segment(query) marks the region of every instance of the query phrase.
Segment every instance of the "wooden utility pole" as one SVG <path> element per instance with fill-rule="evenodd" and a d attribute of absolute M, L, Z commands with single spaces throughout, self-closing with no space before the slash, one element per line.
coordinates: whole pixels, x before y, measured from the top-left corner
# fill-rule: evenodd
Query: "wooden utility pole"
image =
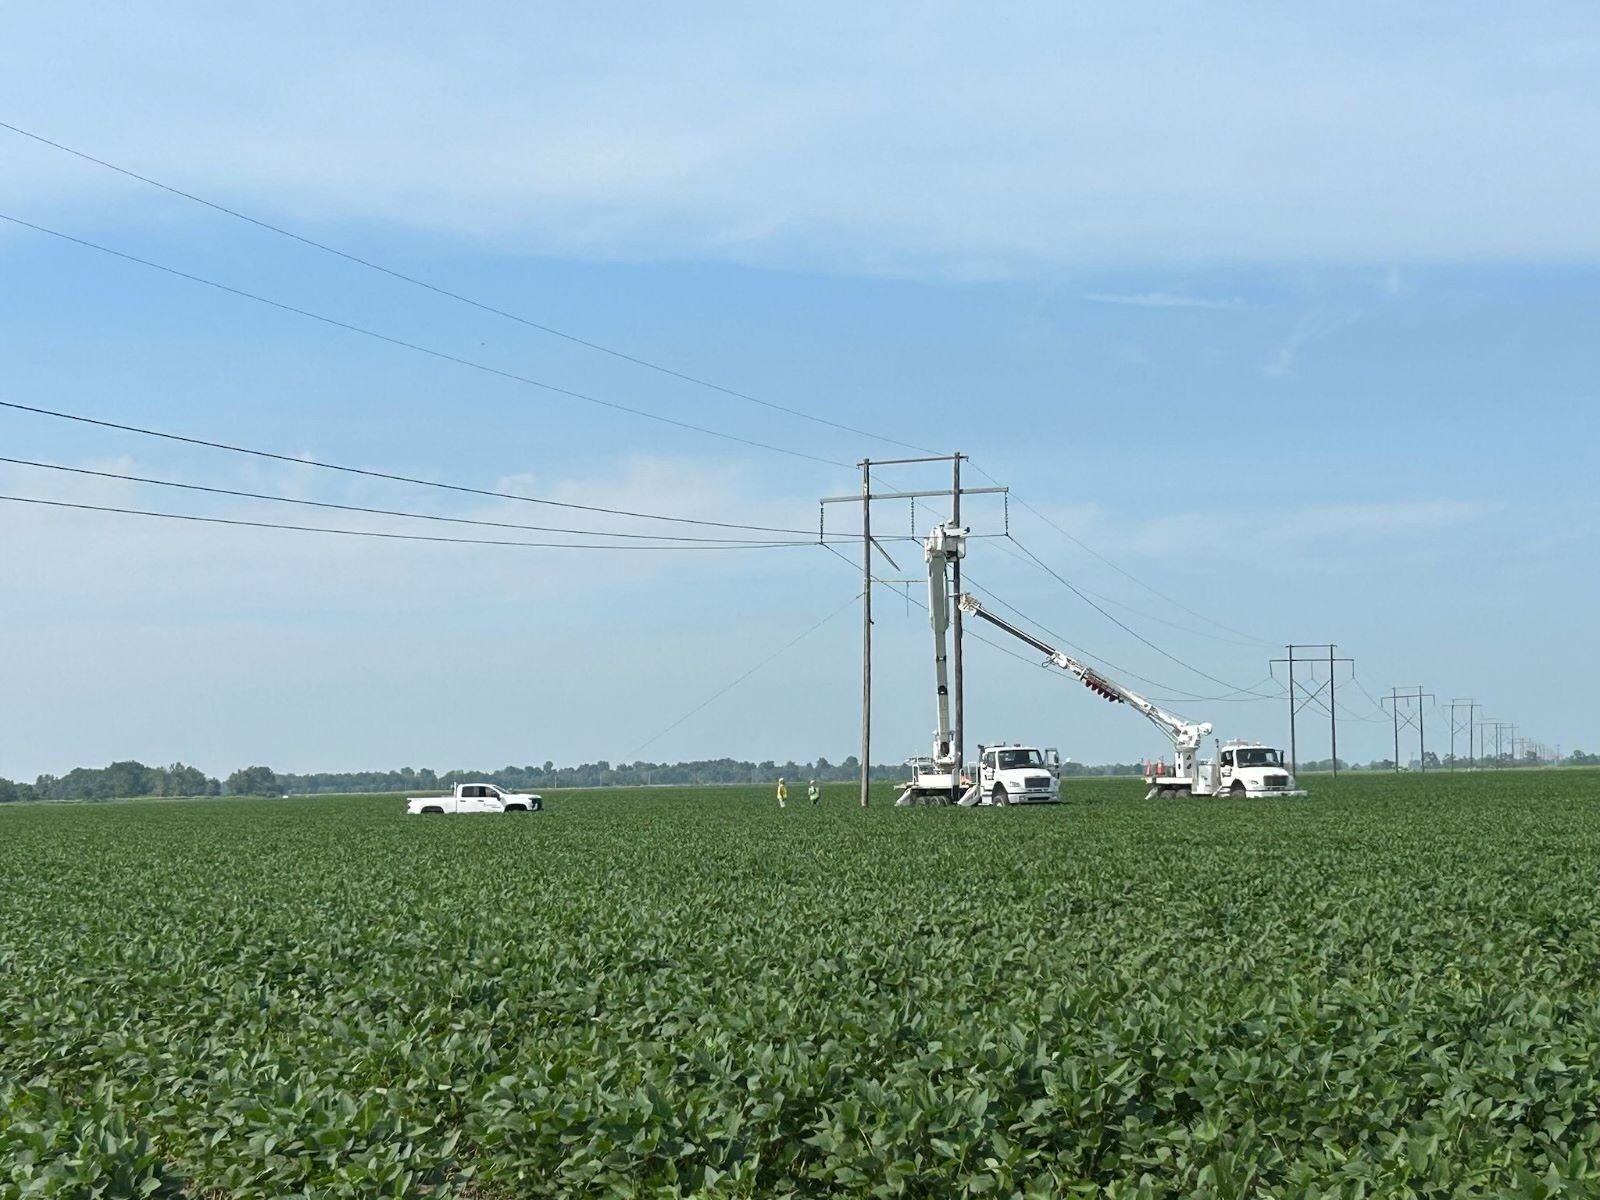
<path fill-rule="evenodd" d="M 961 559 L 958 555 L 952 562 L 952 582 L 956 601 L 953 605 L 953 643 L 954 711 L 953 743 L 955 751 L 956 767 L 952 789 L 952 802 L 959 801 L 961 792 L 961 773 L 964 761 L 964 693 L 963 642 L 963 612 L 958 601 L 962 592 L 961 573 Z M 952 456 L 953 472 L 952 495 L 952 523 L 959 528 L 961 524 L 961 453 Z"/>
<path fill-rule="evenodd" d="M 870 459 L 861 462 L 862 476 L 863 629 L 861 728 L 860 791 L 859 803 L 861 807 L 868 807 L 871 756 L 872 644 L 872 547 L 870 518 L 871 504 Z"/>
<path fill-rule="evenodd" d="M 868 806 L 871 760 L 872 636 L 872 588 L 873 584 L 872 555 L 874 548 L 899 570 L 891 556 L 872 538 L 871 503 L 882 500 L 915 500 L 920 498 L 952 496 L 953 508 L 952 523 L 959 522 L 962 495 L 1009 493 L 1005 486 L 962 488 L 960 480 L 960 454 L 888 460 L 863 460 L 860 464 L 862 478 L 860 494 L 821 497 L 820 505 L 848 503 L 862 505 L 862 567 L 863 573 L 862 678 L 860 806 Z M 936 462 L 953 462 L 953 482 L 950 489 L 872 492 L 871 468 Z M 961 619 L 958 607 L 953 622 L 956 635 L 955 666 L 956 703 L 953 739 L 957 748 L 962 745 L 964 712 Z M 960 563 L 957 559 L 953 578 L 956 591 L 960 591 Z M 825 517 L 819 517 L 819 541 L 826 532 Z M 902 583 L 922 582 L 910 579 L 875 580 L 879 582 Z"/>

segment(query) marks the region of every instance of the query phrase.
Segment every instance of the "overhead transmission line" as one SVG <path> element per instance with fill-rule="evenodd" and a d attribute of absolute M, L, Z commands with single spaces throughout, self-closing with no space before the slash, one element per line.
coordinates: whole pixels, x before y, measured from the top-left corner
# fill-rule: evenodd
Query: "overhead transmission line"
<path fill-rule="evenodd" d="M 964 631 L 964 636 L 987 645 L 1001 653 L 1034 667 L 1040 666 L 1037 661 L 1003 644 L 993 641 L 974 631 Z M 821 546 L 854 570 L 860 568 L 858 564 L 840 552 L 832 544 L 824 543 L 814 543 Z M 928 605 L 907 593 L 902 595 L 909 603 L 926 612 Z M 891 587 L 893 582 L 873 576 L 870 582 Z M 890 540 L 915 540 L 901 537 Z"/>
<path fill-rule="evenodd" d="M 778 403 L 580 336 L 474 298 L 299 233 L 103 159 L 2 120 L 0 127 L 46 146 L 238 220 L 418 288 L 611 357 L 746 402 L 844 432 L 923 453 L 934 452 L 894 438 L 821 417 L 793 407 Z"/>
<path fill-rule="evenodd" d="M 1108 611 L 1074 584 L 1041 559 L 1012 535 L 1008 535 L 1021 551 L 1038 566 L 1102 615 L 1145 646 L 1190 672 L 1229 689 L 1234 694 L 1242 694 L 1249 690 L 1197 668 L 1161 647 L 1133 629 Z"/>
<path fill-rule="evenodd" d="M 675 516 L 535 497 L 463 485 L 446 483 L 377 470 L 306 459 L 286 454 L 132 425 L 0 399 L 0 407 L 73 422 L 306 467 L 477 496 L 508 500 L 537 505 L 613 516 L 724 529 L 813 537 L 816 530 L 768 526 Z"/>
<path fill-rule="evenodd" d="M 750 447 L 846 469 L 851 465 L 802 451 L 751 439 L 606 399 L 507 370 L 280 301 L 1 212 L 0 220 L 138 265 L 375 340 L 541 390 Z"/>
<path fill-rule="evenodd" d="M 968 572 L 962 577 L 964 581 L 999 605 L 1078 653 L 1083 658 L 1099 664 L 1105 669 L 1118 675 L 1134 679 L 1160 691 L 1174 694 L 1149 698 L 1172 702 L 1208 702 L 1217 701 L 1249 703 L 1280 699 L 1281 697 L 1256 695 L 1254 690 L 1261 683 L 1223 695 L 1211 696 L 1196 694 L 1142 675 L 1089 652 L 1020 610 L 980 584 Z"/>
<path fill-rule="evenodd" d="M 391 517 L 473 526 L 592 537 L 609 537 L 644 541 L 742 545 L 746 546 L 775 544 L 769 539 L 761 543 L 752 538 L 711 537 L 681 534 L 653 534 L 547 526 L 443 515 L 313 500 L 160 479 L 149 477 L 4 456 L 0 456 L 0 462 L 32 468 L 239 498 Z M 796 540 L 791 544 L 802 545 L 813 543 Z"/>
<path fill-rule="evenodd" d="M 1024 508 L 1043 523 L 1049 526 L 1082 550 L 1152 594 L 1198 619 L 1262 646 L 1274 645 L 1222 623 L 1193 609 L 1140 579 L 1088 545 L 1013 492 L 1012 497 Z M 981 466 L 969 459 L 969 464 L 982 475 L 996 483 L 1000 482 Z"/>
<path fill-rule="evenodd" d="M 154 178 L 8 122 L 0 121 L 0 127 L 30 140 L 219 213 L 415 287 L 645 369 L 806 421 L 922 453 L 935 452 L 905 441 L 825 418 L 617 349 L 452 290 Z M 773 452 L 788 454 L 835 466 L 849 465 L 680 421 L 535 380 L 369 330 L 262 297 L 0 213 L 3 218 L 44 233 L 294 313 L 561 394 Z M 1202 621 L 1260 645 L 1270 644 L 1200 613 L 1133 575 L 1082 541 L 1018 496 L 1018 504 L 1096 559 L 1159 598 Z M 970 465 L 994 483 L 1000 482 L 975 462 Z M 1146 614 L 1138 614 L 1164 624 L 1174 624 Z"/>
<path fill-rule="evenodd" d="M 1246 640 L 1208 632 L 1175 622 L 1135 608 L 1113 597 L 1083 588 L 1085 593 L 1135 616 L 1161 624 L 1185 633 L 1233 645 L 1252 647 L 1270 645 L 1255 639 Z M 1012 551 L 1001 543 L 995 547 L 1020 562 L 1033 564 L 1022 555 Z"/>
<path fill-rule="evenodd" d="M 214 525 L 267 529 L 415 542 L 556 549 L 655 551 L 678 550 L 739 550 L 795 547 L 815 544 L 795 541 L 724 544 L 660 544 L 577 542 L 535 542 L 505 539 L 471 538 L 314 526 L 166 512 L 115 506 L 81 503 L 12 495 L 0 495 L 0 501 L 71 510 L 146 517 Z"/>
<path fill-rule="evenodd" d="M 611 357 L 746 402 L 830 428 L 921 453 L 935 453 L 928 448 L 806 412 L 612 347 L 477 299 L 305 235 L 8 122 L 0 121 L 0 128 L 161 191 L 409 285 Z M 774 452 L 790 454 L 836 466 L 847 465 L 679 421 L 520 376 L 302 310 L 8 216 L 18 224 L 160 270 L 341 327 L 584 400 Z M 1269 644 L 1197 612 L 1126 571 L 1019 497 L 1018 504 L 1091 555 L 1157 597 L 1207 623 L 1261 645 Z M 973 468 L 997 484 L 995 477 L 973 462 Z M 1148 614 L 1138 614 L 1171 625 Z"/>
<path fill-rule="evenodd" d="M 853 605 L 860 597 L 859 593 L 751 667 L 635 748 L 624 760 L 633 759 L 642 751 L 683 724 L 695 715 L 831 621 Z"/>

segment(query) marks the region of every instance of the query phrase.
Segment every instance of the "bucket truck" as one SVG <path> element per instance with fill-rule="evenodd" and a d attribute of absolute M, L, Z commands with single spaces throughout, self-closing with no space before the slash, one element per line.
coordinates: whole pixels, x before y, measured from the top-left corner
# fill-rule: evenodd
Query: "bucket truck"
<path fill-rule="evenodd" d="M 947 804 L 960 798 L 967 786 L 961 775 L 960 757 L 953 744 L 950 714 L 948 655 L 948 634 L 950 623 L 950 564 L 965 555 L 967 530 L 947 522 L 936 525 L 923 542 L 928 580 L 928 606 L 934 642 L 937 723 L 930 756 L 908 760 L 913 776 L 895 803 L 900 806 L 922 803 Z"/>
<path fill-rule="evenodd" d="M 923 542 L 928 578 L 928 607 L 934 640 L 937 727 L 933 737 L 932 755 L 907 760 L 913 775 L 896 802 L 897 806 L 956 803 L 964 807 L 1056 802 L 1060 760 L 1054 748 L 1042 751 L 1019 743 L 979 747 L 980 759 L 975 778 L 964 774 L 952 736 L 948 671 L 948 633 L 951 622 L 951 564 L 965 555 L 967 534 L 963 528 L 948 522 L 936 526 Z"/>
<path fill-rule="evenodd" d="M 966 593 L 958 599 L 961 609 L 988 622 L 1045 655 L 1047 664 L 1068 672 L 1105 700 L 1132 706 L 1161 730 L 1173 744 L 1174 752 L 1173 770 L 1168 774 L 1163 763 L 1147 777 L 1148 797 L 1184 795 L 1279 796 L 1304 796 L 1284 764 L 1281 751 L 1258 742 L 1235 740 L 1218 746 L 1215 758 L 1198 762 L 1196 755 L 1213 726 L 1208 722 L 1193 722 L 1168 711 L 987 610 L 976 598 Z"/>

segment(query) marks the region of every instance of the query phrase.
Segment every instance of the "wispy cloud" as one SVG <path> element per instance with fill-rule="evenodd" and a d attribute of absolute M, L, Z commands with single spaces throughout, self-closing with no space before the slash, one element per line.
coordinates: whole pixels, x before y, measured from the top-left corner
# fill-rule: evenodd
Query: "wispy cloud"
<path fill-rule="evenodd" d="M 1358 311 L 1334 313 L 1321 309 L 1314 309 L 1298 318 L 1287 336 L 1272 352 L 1262 367 L 1263 374 L 1270 378 L 1283 378 L 1293 373 L 1302 350 L 1307 346 L 1339 331 L 1359 320 L 1362 314 Z"/>
<path fill-rule="evenodd" d="M 1161 291 L 1125 293 L 1088 292 L 1081 294 L 1081 299 L 1095 303 L 1155 308 L 1235 309 L 1245 307 L 1246 303 L 1241 297 L 1229 297 L 1225 298 L 1194 296 Z"/>
<path fill-rule="evenodd" d="M 269 21 L 249 22 L 228 5 L 192 6 L 178 31 L 130 6 L 20 5 L 0 46 L 0 73 L 18 96 L 36 96 L 40 132 L 233 205 L 296 222 L 364 222 L 486 241 L 536 253 L 634 260 L 701 258 L 854 273 L 990 278 L 1115 266 L 1536 260 L 1600 258 L 1600 176 L 1591 169 L 1597 53 L 1590 5 L 1480 6 L 1443 41 L 1370 0 L 1348 8 L 1187 6 L 1152 29 L 1132 9 L 1033 3 L 1005 23 L 954 7 L 937 20 L 906 21 L 901 6 L 821 3 L 797 20 L 751 5 L 642 6 L 624 22 L 584 6 L 508 6 L 495 27 L 446 20 L 438 6 L 400 3 L 397 18 L 377 26 L 354 9 L 284 0 Z M 154 198 L 103 172 L 7 134 L 0 200 L 43 214 L 71 205 L 116 224 L 155 219 Z M 50 47 L 71 42 L 78 79 L 117 83 L 64 89 Z M 1211 301 L 1153 291 L 1105 302 L 1176 308 Z M 217 45 L 238 54 L 226 88 L 214 78 Z M 308 46 L 301 30 L 313 18 L 326 35 Z"/>

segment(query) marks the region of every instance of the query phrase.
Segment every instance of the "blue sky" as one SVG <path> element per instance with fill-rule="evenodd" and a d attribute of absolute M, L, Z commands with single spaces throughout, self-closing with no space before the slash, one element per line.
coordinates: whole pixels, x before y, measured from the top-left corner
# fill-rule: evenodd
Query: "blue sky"
<path fill-rule="evenodd" d="M 1122 6 L 1096 14 L 1018 5 L 1002 20 L 945 5 L 549 9 L 65 4 L 14 16 L 0 55 L 0 118 L 533 319 L 797 409 L 925 446 L 963 450 L 1125 576 L 1013 503 L 1014 535 L 1168 657 L 1114 624 L 994 538 L 973 543 L 969 575 L 1078 646 L 1157 683 L 1174 708 L 1235 734 L 1285 739 L 1282 702 L 1192 699 L 1263 684 L 1274 644 L 1336 640 L 1371 694 L 1418 683 L 1566 747 L 1598 745 L 1586 631 L 1600 584 L 1593 457 L 1600 280 L 1600 19 L 1585 5 Z M 855 750 L 858 623 L 851 570 L 817 548 L 649 555 L 405 544 L 205 527 L 0 505 L 0 651 L 7 666 L 0 774 L 15 778 L 123 757 L 290 770 L 705 756 L 843 758 Z M 850 471 L 674 429 L 387 346 L 16 228 L 0 228 L 2 398 L 331 461 L 576 501 L 812 529 L 817 497 L 854 488 Z M 0 211 L 518 374 L 844 464 L 898 450 L 659 376 L 383 278 L 0 131 Z M 3 454 L 328 501 L 528 522 L 526 506 L 364 482 L 0 411 Z M 970 737 L 1045 742 L 1087 761 L 1145 757 L 1164 748 L 1153 729 L 1045 672 L 977 645 L 971 649 Z M 933 720 L 927 632 L 919 609 L 880 595 L 876 759 L 922 752 Z M 314 524 L 314 512 L 0 466 L 6 494 Z M 1385 753 L 1390 727 L 1358 689 L 1347 687 L 1340 748 L 1363 760 Z M 700 701 L 830 613 L 837 616 L 721 700 L 651 741 Z M 998 503 L 972 501 L 975 531 L 1002 527 Z M 885 506 L 876 520 L 909 534 L 911 514 Z M 1320 726 L 1301 753 L 1326 753 Z"/>

